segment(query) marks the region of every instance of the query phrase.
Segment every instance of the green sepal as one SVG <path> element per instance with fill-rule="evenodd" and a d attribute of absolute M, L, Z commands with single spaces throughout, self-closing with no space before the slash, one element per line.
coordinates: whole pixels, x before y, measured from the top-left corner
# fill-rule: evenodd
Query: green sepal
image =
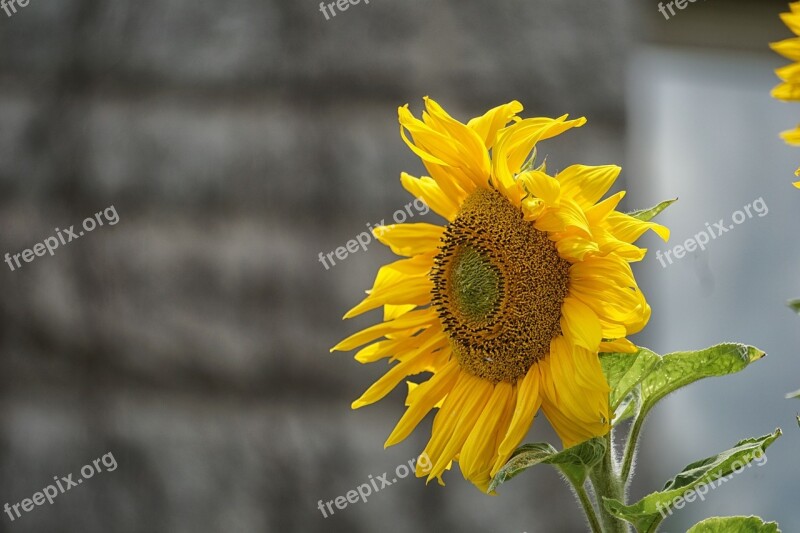
<path fill-rule="evenodd" d="M 504 483 L 526 470 L 540 464 L 548 464 L 554 466 L 571 482 L 576 486 L 583 486 L 592 467 L 601 461 L 606 451 L 606 440 L 602 438 L 594 438 L 560 452 L 548 443 L 535 443 L 525 444 L 517 448 L 507 463 L 497 472 L 488 489 L 487 493 L 493 493 L 498 486 Z"/>
<path fill-rule="evenodd" d="M 649 221 L 659 214 L 665 209 L 678 200 L 678 197 L 660 202 L 659 204 L 648 209 L 638 210 L 628 213 L 628 215 L 642 221 Z"/>

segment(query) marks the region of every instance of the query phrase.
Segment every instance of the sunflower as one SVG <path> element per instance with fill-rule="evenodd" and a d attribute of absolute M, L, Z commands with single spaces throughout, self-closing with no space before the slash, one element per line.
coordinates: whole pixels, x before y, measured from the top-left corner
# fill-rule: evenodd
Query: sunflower
<path fill-rule="evenodd" d="M 782 82 L 773 89 L 771 93 L 772 97 L 785 101 L 800 101 L 800 2 L 793 2 L 789 4 L 790 12 L 782 13 L 780 17 L 786 25 L 797 37 L 788 38 L 770 45 L 774 51 L 795 62 L 775 70 Z M 782 132 L 781 136 L 788 144 L 800 146 L 800 125 L 794 129 Z M 800 181 L 793 184 L 800 189 Z M 800 168 L 795 173 L 800 177 Z"/>
<path fill-rule="evenodd" d="M 382 307 L 384 321 L 352 335 L 330 350 L 348 351 L 363 346 L 354 358 L 363 364 L 389 358 L 393 366 L 351 406 L 356 409 L 382 399 L 408 376 L 430 372 L 429 379 L 408 385 L 407 409 L 386 442 L 387 447 L 404 440 L 428 413 L 437 407 L 426 452 L 433 466 L 425 472 L 418 464 L 417 475 L 439 480 L 456 460 L 464 476 L 483 491 L 525 436 L 541 408 L 566 448 L 610 431 L 609 390 L 598 359 L 598 352 L 636 352 L 636 348 L 626 337 L 644 328 L 651 311 L 633 276 L 629 263 L 643 259 L 645 250 L 631 244 L 649 229 L 668 239 L 668 229 L 615 211 L 625 192 L 620 192 L 600 201 L 621 172 L 619 166 L 570 166 L 550 177 L 544 164 L 534 167 L 536 143 L 585 124 L 585 118 L 518 118 L 522 105 L 515 101 L 495 108 L 463 125 L 428 97 L 422 120 L 415 118 L 406 106 L 399 108 L 400 133 L 409 148 L 421 158 L 431 177 L 400 176 L 403 186 L 448 221 L 445 226 L 423 223 L 392 224 L 375 229 L 376 238 L 404 258 L 382 267 L 368 296 L 345 315 L 346 319 Z"/>

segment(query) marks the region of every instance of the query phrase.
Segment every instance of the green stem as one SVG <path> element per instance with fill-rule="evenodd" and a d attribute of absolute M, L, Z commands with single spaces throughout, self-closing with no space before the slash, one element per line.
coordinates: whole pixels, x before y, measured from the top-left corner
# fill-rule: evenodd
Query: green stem
<path fill-rule="evenodd" d="M 635 420 L 628 436 L 624 455 L 621 473 L 621 479 L 625 487 L 627 487 L 632 466 L 633 460 L 635 456 L 638 439 L 644 422 L 644 417 L 641 412 L 640 414 Z"/>
<path fill-rule="evenodd" d="M 663 520 L 663 518 L 657 518 L 655 521 L 645 533 L 656 533 L 657 530 Z"/>
<path fill-rule="evenodd" d="M 606 452 L 601 463 L 593 468 L 590 477 L 597 500 L 604 533 L 628 533 L 629 529 L 626 522 L 614 516 L 607 511 L 603 503 L 603 498 L 613 498 L 623 502 L 623 486 L 616 472 L 613 457 L 613 444 L 610 431 L 606 437 L 607 443 Z"/>
<path fill-rule="evenodd" d="M 574 486 L 576 493 L 591 527 L 592 533 L 603 533 L 603 531 L 597 517 L 594 506 L 587 493 L 583 485 L 579 486 Z"/>

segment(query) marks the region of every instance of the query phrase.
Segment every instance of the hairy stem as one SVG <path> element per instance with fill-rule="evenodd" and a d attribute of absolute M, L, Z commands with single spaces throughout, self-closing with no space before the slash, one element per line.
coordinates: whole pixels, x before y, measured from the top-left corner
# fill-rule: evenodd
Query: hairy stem
<path fill-rule="evenodd" d="M 603 498 L 613 498 L 623 502 L 623 485 L 615 470 L 613 455 L 614 454 L 612 437 L 610 430 L 606 437 L 607 443 L 606 452 L 601 463 L 595 466 L 592 470 L 590 477 L 597 501 L 604 533 L 628 533 L 629 529 L 626 522 L 610 514 L 604 507 Z"/>
<path fill-rule="evenodd" d="M 644 417 L 641 413 L 635 420 L 628 435 L 626 446 L 623 459 L 621 474 L 621 479 L 624 486 L 627 487 L 632 466 L 633 460 L 635 456 L 638 439 L 644 422 Z"/>
<path fill-rule="evenodd" d="M 596 514 L 594 506 L 587 493 L 584 486 L 574 486 L 575 490 L 591 528 L 592 533 L 603 533 L 603 529 L 601 527 Z"/>

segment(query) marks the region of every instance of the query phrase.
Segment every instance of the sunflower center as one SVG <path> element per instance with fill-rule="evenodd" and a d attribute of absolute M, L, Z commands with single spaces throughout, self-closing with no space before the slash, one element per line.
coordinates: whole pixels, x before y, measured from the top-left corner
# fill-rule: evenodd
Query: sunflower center
<path fill-rule="evenodd" d="M 458 247 L 453 258 L 452 273 L 452 292 L 453 304 L 464 317 L 473 321 L 478 322 L 491 316 L 499 306 L 501 294 L 501 274 L 491 261 L 478 250 L 466 244 Z"/>
<path fill-rule="evenodd" d="M 505 381 L 513 383 L 526 374 L 532 365 L 548 353 L 551 340 L 561 334 L 560 323 L 562 305 L 568 292 L 570 263 L 560 257 L 554 244 L 545 233 L 536 229 L 532 223 L 524 220 L 522 212 L 496 190 L 480 189 L 465 200 L 457 216 L 446 229 L 430 275 L 434 284 L 432 304 L 437 311 L 456 357 L 463 368 L 474 375 L 494 382 Z"/>

